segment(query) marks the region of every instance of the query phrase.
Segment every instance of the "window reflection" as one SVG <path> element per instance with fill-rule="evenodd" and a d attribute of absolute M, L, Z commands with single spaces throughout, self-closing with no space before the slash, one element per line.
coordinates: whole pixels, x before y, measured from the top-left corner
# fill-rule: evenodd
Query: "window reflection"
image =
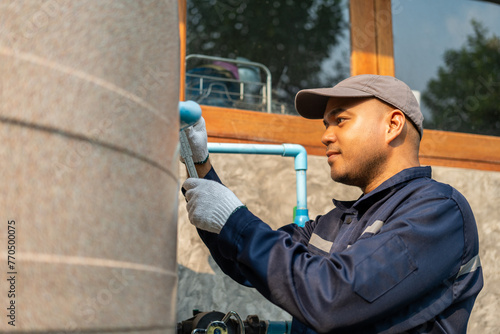
<path fill-rule="evenodd" d="M 428 129 L 473 133 L 500 136 L 500 37 L 500 5 L 493 2 L 464 0 L 443 0 L 438 2 L 429 0 L 419 1 L 397 1 L 393 5 L 394 52 L 396 76 L 409 84 L 411 88 L 421 93 L 421 105 L 425 118 L 424 126 Z"/>
<path fill-rule="evenodd" d="M 343 0 L 187 0 L 187 47 L 186 74 L 186 99 L 192 99 L 202 104 L 275 113 L 296 114 L 293 104 L 295 94 L 299 89 L 321 86 L 329 86 L 349 76 L 348 4 Z"/>

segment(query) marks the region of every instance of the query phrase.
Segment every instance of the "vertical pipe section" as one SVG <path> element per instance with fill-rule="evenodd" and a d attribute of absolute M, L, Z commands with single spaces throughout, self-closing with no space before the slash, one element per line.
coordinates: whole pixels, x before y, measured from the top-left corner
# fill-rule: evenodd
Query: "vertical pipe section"
<path fill-rule="evenodd" d="M 225 153 L 248 154 L 279 155 L 287 157 L 294 157 L 294 167 L 296 171 L 297 202 L 294 223 L 300 226 L 304 226 L 309 219 L 307 205 L 307 184 L 306 180 L 307 162 L 307 152 L 303 146 L 296 144 L 268 145 L 264 144 L 249 144 L 227 143 L 208 143 L 208 149 L 210 153 Z"/>
<path fill-rule="evenodd" d="M 300 145 L 294 144 L 282 144 L 284 151 L 282 156 L 292 156 L 296 159 L 294 160 L 296 173 L 297 201 L 297 205 L 295 215 L 294 223 L 300 226 L 304 226 L 309 219 L 307 205 L 307 182 L 306 178 L 307 164 L 307 153 L 304 147 Z"/>
<path fill-rule="evenodd" d="M 2 291 L 0 332 L 46 333 L 175 333 L 175 310 L 177 278 L 176 248 L 178 180 L 178 158 L 176 154 L 179 132 L 179 34 L 177 1 L 102 0 L 50 1 L 0 1 L 0 161 L 2 173 L 0 180 L 0 270 L 4 284 L 6 272 L 12 272 L 14 293 L 9 297 Z M 7 267 L 7 221 L 15 221 L 15 248 L 12 268 Z M 12 312 L 6 309 L 13 304 Z"/>

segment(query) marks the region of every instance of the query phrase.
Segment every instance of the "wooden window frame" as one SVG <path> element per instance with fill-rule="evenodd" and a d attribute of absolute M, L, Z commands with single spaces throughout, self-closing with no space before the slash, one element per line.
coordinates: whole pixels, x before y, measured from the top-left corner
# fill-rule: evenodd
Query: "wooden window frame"
<path fill-rule="evenodd" d="M 325 147 L 320 143 L 324 128 L 321 120 L 309 120 L 296 116 L 274 114 L 202 105 L 202 112 L 207 124 L 207 130 L 210 142 L 268 143 L 294 143 L 304 145 L 309 155 L 325 155 Z M 391 6 L 391 0 L 375 0 L 369 5 L 364 0 L 350 0 L 351 42 L 351 75 L 369 74 L 395 75 L 394 64 Z M 420 151 L 420 160 L 421 164 L 495 171 L 500 171 L 500 137 L 432 130 L 424 130 Z M 179 27 L 181 46 L 181 59 L 186 59 L 186 0 L 179 0 Z M 180 86 L 180 99 L 185 100 L 185 62 L 181 61 Z"/>

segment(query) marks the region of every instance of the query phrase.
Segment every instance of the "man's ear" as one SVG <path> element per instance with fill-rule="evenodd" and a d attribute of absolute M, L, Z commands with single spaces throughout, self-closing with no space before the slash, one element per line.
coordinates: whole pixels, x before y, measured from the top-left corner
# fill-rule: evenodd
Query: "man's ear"
<path fill-rule="evenodd" d="M 404 141 L 406 134 L 405 128 L 406 124 L 406 120 L 405 116 L 403 112 L 397 109 L 394 109 L 387 113 L 386 123 L 387 125 L 386 139 L 386 143 L 393 146 L 398 146 Z"/>

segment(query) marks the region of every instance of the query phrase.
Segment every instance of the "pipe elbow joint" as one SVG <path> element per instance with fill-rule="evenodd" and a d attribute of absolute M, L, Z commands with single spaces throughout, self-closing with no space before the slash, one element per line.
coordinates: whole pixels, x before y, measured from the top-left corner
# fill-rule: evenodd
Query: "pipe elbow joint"
<path fill-rule="evenodd" d="M 305 148 L 301 145 L 297 144 L 283 144 L 284 149 L 283 150 L 283 156 L 291 157 L 291 156 L 295 157 L 295 170 L 307 170 L 307 152 Z"/>

